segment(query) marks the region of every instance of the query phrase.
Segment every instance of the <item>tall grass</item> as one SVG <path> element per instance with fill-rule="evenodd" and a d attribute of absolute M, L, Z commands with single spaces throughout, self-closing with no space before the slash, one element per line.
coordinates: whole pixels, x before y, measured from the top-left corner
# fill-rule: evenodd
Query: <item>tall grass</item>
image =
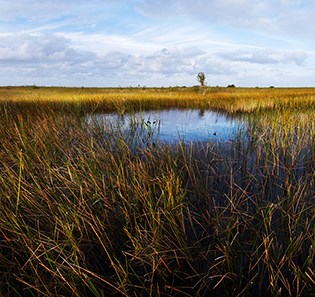
<path fill-rule="evenodd" d="M 66 112 L 52 107 L 25 109 L 11 103 L 1 104 L 0 145 L 0 295 L 9 296 L 248 296 L 314 296 L 315 280 L 315 215 L 314 211 L 315 183 L 315 157 L 314 110 L 305 108 L 299 113 L 293 99 L 286 111 L 277 107 L 247 115 L 248 129 L 229 142 L 164 145 L 153 146 L 144 140 L 145 129 L 131 138 L 120 129 L 85 121 L 81 110 L 67 108 Z"/>
<path fill-rule="evenodd" d="M 268 109 L 307 108 L 314 108 L 315 100 L 315 88 L 294 88 L 280 89 L 274 88 L 270 89 L 262 88 L 235 88 L 205 87 L 201 89 L 199 87 L 187 88 L 181 87 L 171 88 L 86 88 L 26 87 L 2 87 L 0 90 L 0 103 L 4 103 L 12 105 L 23 110 L 41 107 L 48 109 L 52 108 L 56 110 L 73 110 L 73 108 L 86 112 L 94 112 L 113 111 L 123 113 L 138 110 L 176 108 L 191 108 L 210 109 L 232 113 L 257 112 Z"/>

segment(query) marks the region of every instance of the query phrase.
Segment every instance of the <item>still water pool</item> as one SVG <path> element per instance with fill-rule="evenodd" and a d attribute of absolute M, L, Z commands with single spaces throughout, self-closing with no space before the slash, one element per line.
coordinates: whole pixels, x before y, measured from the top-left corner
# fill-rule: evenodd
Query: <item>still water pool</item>
<path fill-rule="evenodd" d="M 225 114 L 212 111 L 206 111 L 194 109 L 192 110 L 186 110 L 173 109 L 169 110 L 147 111 L 137 113 L 121 115 L 115 114 L 98 114 L 93 116 L 93 120 L 104 125 L 109 124 L 123 130 L 127 131 L 132 128 L 139 127 L 160 141 L 165 142 L 171 142 L 180 140 L 185 142 L 214 140 L 223 141 L 231 139 L 244 128 L 244 122 L 234 117 L 234 118 Z"/>

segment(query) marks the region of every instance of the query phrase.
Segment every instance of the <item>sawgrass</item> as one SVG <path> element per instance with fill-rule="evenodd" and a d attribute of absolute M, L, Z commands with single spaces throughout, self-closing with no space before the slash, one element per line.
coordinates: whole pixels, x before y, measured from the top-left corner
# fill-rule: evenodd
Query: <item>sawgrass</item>
<path fill-rule="evenodd" d="M 65 110 L 75 108 L 84 112 L 111 112 L 113 111 L 121 113 L 140 110 L 146 110 L 172 108 L 194 108 L 218 110 L 233 113 L 255 112 L 268 109 L 295 108 L 314 108 L 315 102 L 315 88 L 285 88 L 281 89 L 273 88 L 243 88 L 197 87 L 187 88 L 183 87 L 165 88 L 71 88 L 49 87 L 2 87 L 0 90 L 0 103 L 18 106 L 25 110 L 25 108 L 31 109 L 40 107 L 45 108 L 53 108 L 59 110 Z"/>
<path fill-rule="evenodd" d="M 9 296 L 313 296 L 315 286 L 315 201 L 315 129 L 312 90 L 254 90 L 208 90 L 204 95 L 199 89 L 159 90 L 88 90 L 103 93 L 91 104 L 77 106 L 77 100 L 65 103 L 66 92 L 72 98 L 87 90 L 20 88 L 22 92 L 13 96 L 12 90 L 3 89 L 0 113 L 0 295 Z M 155 102 L 154 107 L 177 107 L 181 104 L 200 108 L 197 98 L 219 110 L 229 110 L 230 114 L 242 112 L 249 126 L 229 142 L 185 143 L 151 146 L 147 129 L 131 127 L 129 135 L 118 128 L 84 120 L 84 110 L 95 110 L 96 105 L 119 111 L 137 107 L 148 107 Z M 119 96 L 128 97 L 128 91 L 131 101 L 120 101 Z M 26 91 L 31 93 L 28 98 L 24 97 Z M 28 105 L 21 104 L 27 99 Z"/>

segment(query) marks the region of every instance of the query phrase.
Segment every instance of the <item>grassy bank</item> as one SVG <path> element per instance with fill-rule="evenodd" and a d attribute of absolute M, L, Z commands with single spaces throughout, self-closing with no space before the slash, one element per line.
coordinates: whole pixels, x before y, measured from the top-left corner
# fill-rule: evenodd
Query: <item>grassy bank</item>
<path fill-rule="evenodd" d="M 103 90 L 104 94 L 83 96 L 82 92 L 92 92 L 95 90 L 65 89 L 74 102 L 67 102 L 66 96 L 41 88 L 30 91 L 30 97 L 24 97 L 27 87 L 15 96 L 11 89 L 1 90 L 0 127 L 0 295 L 9 296 L 266 296 L 314 296 L 315 280 L 315 170 L 315 128 L 312 89 L 290 90 L 255 89 L 232 90 L 228 89 L 212 90 L 202 93 L 198 90 L 137 90 L 137 96 L 130 89 L 130 99 L 127 91 Z M 87 124 L 82 117 L 83 110 L 117 110 L 142 107 L 183 107 L 206 106 L 232 112 L 245 112 L 249 127 L 229 142 L 204 143 L 150 146 L 144 139 L 145 130 L 139 131 L 131 138 L 117 128 L 99 126 L 97 122 Z M 29 101 L 26 109 L 23 100 Z"/>

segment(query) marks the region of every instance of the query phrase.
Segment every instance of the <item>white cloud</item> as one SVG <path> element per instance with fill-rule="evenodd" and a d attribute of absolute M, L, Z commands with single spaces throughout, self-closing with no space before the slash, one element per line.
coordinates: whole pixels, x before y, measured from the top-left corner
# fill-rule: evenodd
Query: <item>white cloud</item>
<path fill-rule="evenodd" d="M 217 55 L 224 59 L 232 61 L 247 62 L 251 63 L 264 64 L 283 64 L 294 63 L 297 65 L 301 66 L 305 64 L 307 56 L 308 56 L 306 52 L 302 50 L 286 50 L 286 51 L 270 49 L 242 49 L 240 50 L 229 51 L 218 53 Z"/>
<path fill-rule="evenodd" d="M 33 63 L 39 63 L 37 62 L 48 63 L 58 61 L 84 61 L 87 57 L 87 52 L 78 52 L 71 48 L 70 41 L 62 37 L 52 34 L 44 33 L 46 34 L 37 34 L 31 35 L 22 33 L 20 34 L 12 34 L 0 35 L 0 62 L 10 62 Z"/>
<path fill-rule="evenodd" d="M 1 81 L 7 84 L 11 84 L 7 77 L 19 77 L 20 84 L 38 84 L 49 85 L 53 84 L 62 85 L 91 85 L 95 86 L 110 85 L 171 85 L 178 84 L 191 85 L 196 84 L 195 75 L 200 71 L 204 71 L 207 75 L 210 84 L 219 85 L 226 85 L 232 83 L 242 85 L 242 81 L 247 84 L 260 85 L 259 78 L 262 84 L 270 79 L 270 72 L 274 66 L 291 64 L 304 65 L 308 54 L 301 50 L 283 51 L 268 49 L 249 47 L 233 44 L 212 42 L 208 40 L 193 46 L 176 46 L 169 44 L 172 36 L 164 37 L 166 46 L 148 43 L 141 49 L 142 44 L 132 37 L 116 37 L 103 35 L 69 34 L 27 34 L 0 34 L 0 65 L 2 70 L 7 69 L 10 76 L 0 76 Z M 253 65 L 266 65 L 266 69 L 258 68 Z M 256 80 L 253 73 L 259 73 Z M 198 39 L 198 35 L 193 37 Z M 272 84 L 277 84 L 274 80 Z"/>
<path fill-rule="evenodd" d="M 77 81 L 80 77 L 83 82 L 86 77 L 95 78 L 96 85 L 101 79 L 119 77 L 123 75 L 125 78 L 129 76 L 134 77 L 133 84 L 139 84 L 139 77 L 147 79 L 153 75 L 170 79 L 170 85 L 173 77 L 182 81 L 182 77 L 194 77 L 197 72 L 202 70 L 215 74 L 232 73 L 229 65 L 212 57 L 205 51 L 196 46 L 178 48 L 173 46 L 167 47 L 149 46 L 144 50 L 134 44 L 134 51 L 130 51 L 127 46 L 119 47 L 117 40 L 113 40 L 109 37 L 104 36 L 99 45 L 92 47 L 84 47 L 85 43 L 89 44 L 88 36 L 68 35 L 68 37 L 55 34 L 12 34 L 0 35 L 0 64 L 1 68 L 11 67 L 11 73 L 15 71 L 27 81 L 34 79 L 49 85 L 58 79 L 62 81 Z M 119 42 L 132 44 L 133 40 L 128 38 L 125 40 L 121 38 Z M 123 80 L 117 84 L 125 85 Z M 95 41 L 92 36 L 91 42 Z M 130 77 L 127 81 L 131 82 Z"/>
<path fill-rule="evenodd" d="M 203 23 L 206 28 L 209 23 L 229 26 L 250 31 L 256 31 L 271 35 L 277 35 L 281 39 L 287 36 L 293 36 L 298 39 L 306 37 L 306 32 L 314 34 L 313 16 L 315 12 L 315 2 L 311 1 L 287 0 L 213 0 L 209 1 L 197 0 L 175 0 L 171 1 L 171 9 L 164 9 L 168 6 L 165 0 L 161 1 L 149 0 L 138 0 L 137 9 L 142 12 L 153 17 L 157 14 L 167 16 L 171 18 L 178 17 L 186 18 Z"/>

